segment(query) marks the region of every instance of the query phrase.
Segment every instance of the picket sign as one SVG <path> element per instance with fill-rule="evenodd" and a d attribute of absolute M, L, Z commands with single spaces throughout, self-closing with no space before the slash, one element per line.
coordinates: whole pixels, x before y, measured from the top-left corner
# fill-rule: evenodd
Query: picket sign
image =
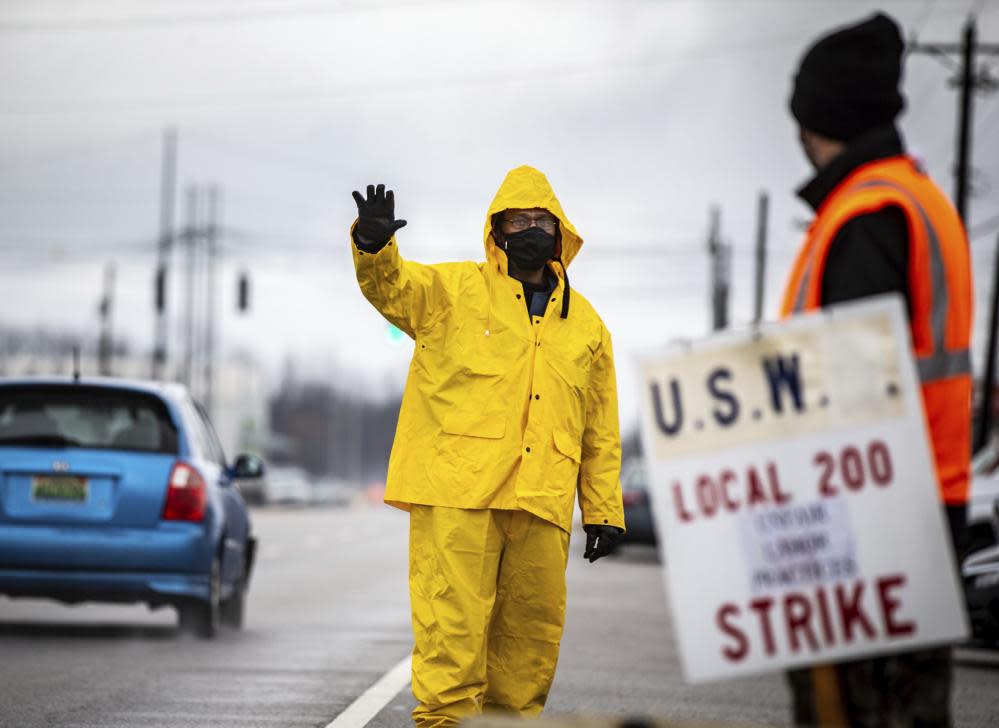
<path fill-rule="evenodd" d="M 939 496 L 901 297 L 885 296 L 799 316 L 749 332 L 729 332 L 641 359 L 642 435 L 655 520 L 663 552 L 668 596 L 687 681 L 695 682 L 906 650 L 965 639 L 968 627 Z"/>

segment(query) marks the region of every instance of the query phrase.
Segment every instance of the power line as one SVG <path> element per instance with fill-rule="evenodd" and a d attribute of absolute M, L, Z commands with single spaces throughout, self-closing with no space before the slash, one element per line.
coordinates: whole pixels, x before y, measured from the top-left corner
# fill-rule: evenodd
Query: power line
<path fill-rule="evenodd" d="M 999 99 L 993 98 L 991 99 L 986 99 L 985 103 L 990 105 L 991 107 L 987 113 L 976 121 L 976 131 L 985 131 L 999 115 Z"/>
<path fill-rule="evenodd" d="M 909 34 L 910 38 L 915 39 L 922 31 L 932 16 L 937 4 L 937 0 L 928 0 L 924 7 L 922 15 L 914 24 Z M 931 91 L 936 85 L 936 80 L 927 76 L 922 87 L 917 96 L 918 100 L 913 106 L 916 108 L 922 108 L 924 101 Z M 905 56 L 908 56 L 912 48 L 912 43 L 907 43 L 905 47 Z"/>
<path fill-rule="evenodd" d="M 255 7 L 242 6 L 237 10 L 220 10 L 201 13 L 104 16 L 95 16 L 70 19 L 25 19 L 0 21 L 0 33 L 26 32 L 33 33 L 79 31 L 99 31 L 138 28 L 157 28 L 198 24 L 239 24 L 313 16 L 325 16 L 371 12 L 394 8 L 417 8 L 428 5 L 443 5 L 457 0 L 432 0 L 401 2 L 373 2 L 369 0 L 358 0 L 334 5 L 328 1 L 297 4 L 284 3 Z"/>
<path fill-rule="evenodd" d="M 913 37 L 919 34 L 925 27 L 931 18 L 939 0 L 927 0 L 919 17 L 914 24 L 912 33 Z"/>
<path fill-rule="evenodd" d="M 703 243 L 691 237 L 656 240 L 627 238 L 627 243 L 618 246 L 586 244 L 581 256 L 606 256 L 623 260 L 637 258 L 686 256 L 702 259 L 704 255 Z M 249 244 L 286 243 L 282 247 L 282 251 L 300 253 L 319 251 L 328 252 L 339 243 L 340 236 L 308 236 L 277 231 L 259 232 L 237 227 L 227 227 L 226 231 L 229 236 Z M 423 255 L 447 255 L 467 248 L 470 242 L 466 239 L 439 243 L 429 246 L 416 244 L 409 246 L 410 251 Z M 733 247 L 733 255 L 752 257 L 756 255 L 755 249 L 748 247 Z M 770 247 L 777 254 L 793 254 L 797 249 L 793 246 Z M 247 247 L 240 247 L 239 251 L 250 252 Z M 298 241 L 297 245 L 289 245 L 289 241 Z"/>
<path fill-rule="evenodd" d="M 64 164 L 69 161 L 84 159 L 98 155 L 105 157 L 109 150 L 118 153 L 124 153 L 123 147 L 130 145 L 138 146 L 140 142 L 144 147 L 148 147 L 152 135 L 145 132 L 138 132 L 116 137 L 112 144 L 80 144 L 53 150 L 47 146 L 45 154 L 28 158 L 16 159 L 5 159 L 3 163 L 7 171 L 12 167 L 21 169 L 56 164 Z"/>
<path fill-rule="evenodd" d="M 101 239 L 98 235 L 16 233 L 0 234 L 0 256 L 8 254 L 32 256 L 47 255 L 53 252 L 64 254 L 77 253 L 84 257 L 113 254 L 122 255 L 134 254 L 151 260 L 155 257 L 156 237 L 111 240 Z M 220 232 L 226 237 L 225 251 L 248 256 L 330 254 L 347 235 L 304 235 L 300 233 L 275 231 L 260 232 L 238 227 L 224 226 Z M 631 237 L 623 246 L 586 244 L 581 255 L 588 257 L 608 257 L 624 261 L 652 257 L 687 257 L 702 259 L 704 254 L 703 245 L 692 236 L 688 238 L 637 241 Z M 468 239 L 435 244 L 431 246 L 415 244 L 409 246 L 411 251 L 420 255 L 449 255 L 470 247 Z M 757 254 L 751 247 L 733 247 L 732 255 L 749 258 Z M 794 253 L 794 247 L 770 247 L 776 255 Z M 481 255 L 481 246 L 476 250 Z"/>
<path fill-rule="evenodd" d="M 227 150 L 229 154 L 243 159 L 250 158 L 295 169 L 300 171 L 304 170 L 317 174 L 327 175 L 331 173 L 344 171 L 347 167 L 323 161 L 318 161 L 314 158 L 299 157 L 268 148 L 238 142 L 196 130 L 189 131 L 185 130 L 185 139 L 188 144 L 192 142 L 211 148 Z"/>
<path fill-rule="evenodd" d="M 970 240 L 976 240 L 989 235 L 999 229 L 999 214 L 996 214 L 978 223 L 968 229 L 968 236 Z"/>
<path fill-rule="evenodd" d="M 453 92 L 459 89 L 493 95 L 499 86 L 590 80 L 595 75 L 636 73 L 635 79 L 647 84 L 648 79 L 637 74 L 682 64 L 727 59 L 734 55 L 759 52 L 770 52 L 801 43 L 800 36 L 789 34 L 751 43 L 717 46 L 679 54 L 675 56 L 646 59 L 625 59 L 621 62 L 596 65 L 566 64 L 539 69 L 525 69 L 522 73 L 512 74 L 504 69 L 447 77 L 412 77 L 387 81 L 376 86 L 367 80 L 337 87 L 301 88 L 277 95 L 234 95 L 226 98 L 217 93 L 173 101 L 144 98 L 137 99 L 117 98 L 106 99 L 103 107 L 85 106 L 38 109 L 0 108 L 0 116 L 6 116 L 120 112 L 145 113 L 160 109 L 173 110 L 184 108 L 227 108 L 271 106 L 277 103 L 328 103 L 350 98 L 391 97 L 414 93 L 425 94 L 437 91 Z"/>

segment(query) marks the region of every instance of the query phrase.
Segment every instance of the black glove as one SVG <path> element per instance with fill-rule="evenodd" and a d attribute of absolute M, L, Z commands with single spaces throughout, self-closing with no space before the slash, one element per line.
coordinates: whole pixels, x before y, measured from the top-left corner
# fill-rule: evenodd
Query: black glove
<path fill-rule="evenodd" d="M 359 247 L 379 250 L 389 241 L 396 231 L 407 224 L 406 220 L 396 220 L 394 216 L 394 193 L 390 190 L 386 192 L 384 184 L 378 184 L 376 189 L 374 185 L 367 185 L 367 200 L 356 190 L 352 194 L 358 209 L 358 221 L 355 231 L 355 242 Z"/>
<path fill-rule="evenodd" d="M 584 530 L 587 535 L 584 558 L 588 559 L 591 563 L 602 557 L 609 555 L 614 551 L 620 539 L 621 531 L 615 527 L 603 525 L 585 525 Z"/>

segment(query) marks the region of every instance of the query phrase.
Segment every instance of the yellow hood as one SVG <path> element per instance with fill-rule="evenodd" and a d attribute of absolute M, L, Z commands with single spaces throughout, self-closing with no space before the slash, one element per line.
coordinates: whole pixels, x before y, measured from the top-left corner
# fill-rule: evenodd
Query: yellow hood
<path fill-rule="evenodd" d="M 486 218 L 484 232 L 484 242 L 487 260 L 498 263 L 505 273 L 506 267 L 505 254 L 500 254 L 492 235 L 492 215 L 507 209 L 521 209 L 544 208 L 560 220 L 561 242 L 561 258 L 565 266 L 569 265 L 582 247 L 583 241 L 565 214 L 546 177 L 539 171 L 527 165 L 523 165 L 508 172 L 489 208 Z"/>

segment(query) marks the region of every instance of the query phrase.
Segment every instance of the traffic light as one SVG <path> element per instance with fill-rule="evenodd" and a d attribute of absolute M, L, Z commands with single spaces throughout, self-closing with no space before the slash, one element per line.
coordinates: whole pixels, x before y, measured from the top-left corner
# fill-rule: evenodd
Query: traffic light
<path fill-rule="evenodd" d="M 248 311 L 250 306 L 250 283 L 248 273 L 242 272 L 239 276 L 238 282 L 237 299 L 237 308 L 239 312 L 244 313 Z"/>
<path fill-rule="evenodd" d="M 404 343 L 407 339 L 407 335 L 397 327 L 387 322 L 386 327 L 386 341 L 391 344 L 396 345 Z"/>
<path fill-rule="evenodd" d="M 161 265 L 157 269 L 154 284 L 154 303 L 156 312 L 160 313 L 164 312 L 166 305 L 166 273 L 165 266 Z"/>

